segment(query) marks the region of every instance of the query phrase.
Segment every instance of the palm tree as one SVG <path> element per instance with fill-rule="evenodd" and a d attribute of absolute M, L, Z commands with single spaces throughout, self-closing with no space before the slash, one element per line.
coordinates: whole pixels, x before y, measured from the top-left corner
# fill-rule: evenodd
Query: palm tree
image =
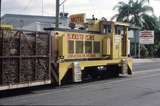
<path fill-rule="evenodd" d="M 114 10 L 118 9 L 118 11 L 119 13 L 113 16 L 112 19 L 112 20 L 116 18 L 117 18 L 117 21 L 129 22 L 129 17 L 131 12 L 131 8 L 133 3 L 133 0 L 129 0 L 128 3 L 126 3 L 122 1 L 117 4 L 113 9 Z"/>
<path fill-rule="evenodd" d="M 148 15 L 148 13 L 152 13 L 153 15 L 153 8 L 145 4 L 150 2 L 148 1 L 150 0 L 129 0 L 128 3 L 126 3 L 122 1 L 117 4 L 113 9 L 116 10 L 118 10 L 118 14 L 114 15 L 112 19 L 115 19 L 115 17 L 117 21 L 124 22 L 128 22 L 132 24 L 135 24 L 137 26 L 142 27 L 140 28 L 150 27 L 150 24 L 149 24 L 147 19 L 149 19 L 153 21 L 152 17 L 153 19 L 153 17 Z"/>

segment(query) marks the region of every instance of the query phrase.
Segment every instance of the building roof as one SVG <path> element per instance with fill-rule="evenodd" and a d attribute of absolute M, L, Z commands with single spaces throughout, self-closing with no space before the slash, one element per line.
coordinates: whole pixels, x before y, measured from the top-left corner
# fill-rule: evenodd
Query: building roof
<path fill-rule="evenodd" d="M 2 19 L 6 17 L 31 17 L 44 18 L 56 18 L 53 16 L 46 16 L 34 15 L 30 15 L 18 14 L 6 14 L 2 16 Z"/>
<path fill-rule="evenodd" d="M 15 28 L 22 28 L 23 26 L 27 26 L 33 23 L 38 22 L 48 24 L 55 24 L 56 18 L 55 16 L 44 16 L 32 15 L 28 15 L 14 14 L 4 14 L 6 15 L 2 16 L 2 23 L 9 24 L 13 25 Z M 69 18 L 63 18 L 63 23 L 65 23 L 68 19 Z M 60 17 L 60 22 L 62 22 L 62 17 Z"/>

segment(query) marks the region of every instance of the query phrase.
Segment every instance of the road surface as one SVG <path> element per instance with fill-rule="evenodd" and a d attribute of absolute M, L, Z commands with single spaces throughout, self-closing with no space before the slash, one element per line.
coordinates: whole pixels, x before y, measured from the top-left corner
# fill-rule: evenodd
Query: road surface
<path fill-rule="evenodd" d="M 0 92 L 0 105 L 95 105 L 116 106 L 160 106 L 160 63 L 159 61 L 153 62 L 155 61 L 151 62 L 145 62 L 135 63 L 133 76 L 123 76 L 119 78 L 113 79 L 109 79 L 98 81 L 91 82 L 80 84 L 69 85 L 58 88 L 53 88 L 49 86 L 42 87 L 38 88 L 23 89 L 4 92 Z"/>

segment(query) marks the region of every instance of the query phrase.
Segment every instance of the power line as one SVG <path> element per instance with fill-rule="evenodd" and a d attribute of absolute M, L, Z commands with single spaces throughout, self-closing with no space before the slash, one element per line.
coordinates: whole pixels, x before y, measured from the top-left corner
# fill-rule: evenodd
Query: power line
<path fill-rule="evenodd" d="M 1 9 L 1 15 L 4 13 L 13 12 L 18 13 L 22 11 L 26 11 L 25 12 L 30 10 L 31 6 L 32 8 L 34 4 L 34 1 L 32 0 L 28 0 L 22 8 L 21 6 L 21 9 L 18 7 L 15 8 L 11 7 L 3 9 L 4 10 Z M 44 14 L 48 12 L 43 10 L 45 10 L 45 4 L 44 6 L 45 1 L 43 0 L 38 0 L 36 1 L 41 1 L 40 4 L 42 4 L 38 6 L 41 8 L 41 12 L 40 11 L 39 9 L 38 12 L 40 12 L 39 14 L 45 15 Z M 4 6 L 3 2 L 7 1 L 5 0 L 1 0 L 2 2 L 1 8 Z M 49 12 L 48 14 L 50 14 Z M 5 3 L 5 5 L 6 5 L 6 4 Z M 53 11 L 53 10 L 52 9 L 52 11 Z"/>
<path fill-rule="evenodd" d="M 2 1 L 0 0 L 0 30 L 1 28 L 1 22 L 2 24 L 1 20 L 2 22 L 1 12 L 2 8 L 1 10 L 2 5 L 1 7 Z"/>
<path fill-rule="evenodd" d="M 33 0 L 29 0 L 29 2 L 27 4 L 22 10 L 25 10 L 29 8 L 30 7 Z M 41 5 L 42 13 L 42 17 L 44 13 L 44 0 L 41 0 L 41 3 L 42 7 Z"/>
<path fill-rule="evenodd" d="M 42 0 L 42 15 L 43 17 L 44 9 L 44 3 L 43 5 L 44 1 Z"/>
<path fill-rule="evenodd" d="M 25 10 L 29 8 L 32 2 L 32 0 L 29 0 L 29 2 L 27 4 L 22 10 Z"/>
<path fill-rule="evenodd" d="M 63 5 L 67 0 L 65 0 L 59 4 L 59 6 Z"/>

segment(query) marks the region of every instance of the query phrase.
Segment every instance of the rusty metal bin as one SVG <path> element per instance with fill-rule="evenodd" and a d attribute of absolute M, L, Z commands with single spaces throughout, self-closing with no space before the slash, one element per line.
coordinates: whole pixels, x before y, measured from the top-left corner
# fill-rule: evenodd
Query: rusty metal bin
<path fill-rule="evenodd" d="M 19 30 L 0 30 L 0 90 L 12 89 L 26 87 L 40 85 L 49 84 L 51 83 L 50 64 L 50 50 L 50 33 L 42 32 L 38 32 Z"/>

